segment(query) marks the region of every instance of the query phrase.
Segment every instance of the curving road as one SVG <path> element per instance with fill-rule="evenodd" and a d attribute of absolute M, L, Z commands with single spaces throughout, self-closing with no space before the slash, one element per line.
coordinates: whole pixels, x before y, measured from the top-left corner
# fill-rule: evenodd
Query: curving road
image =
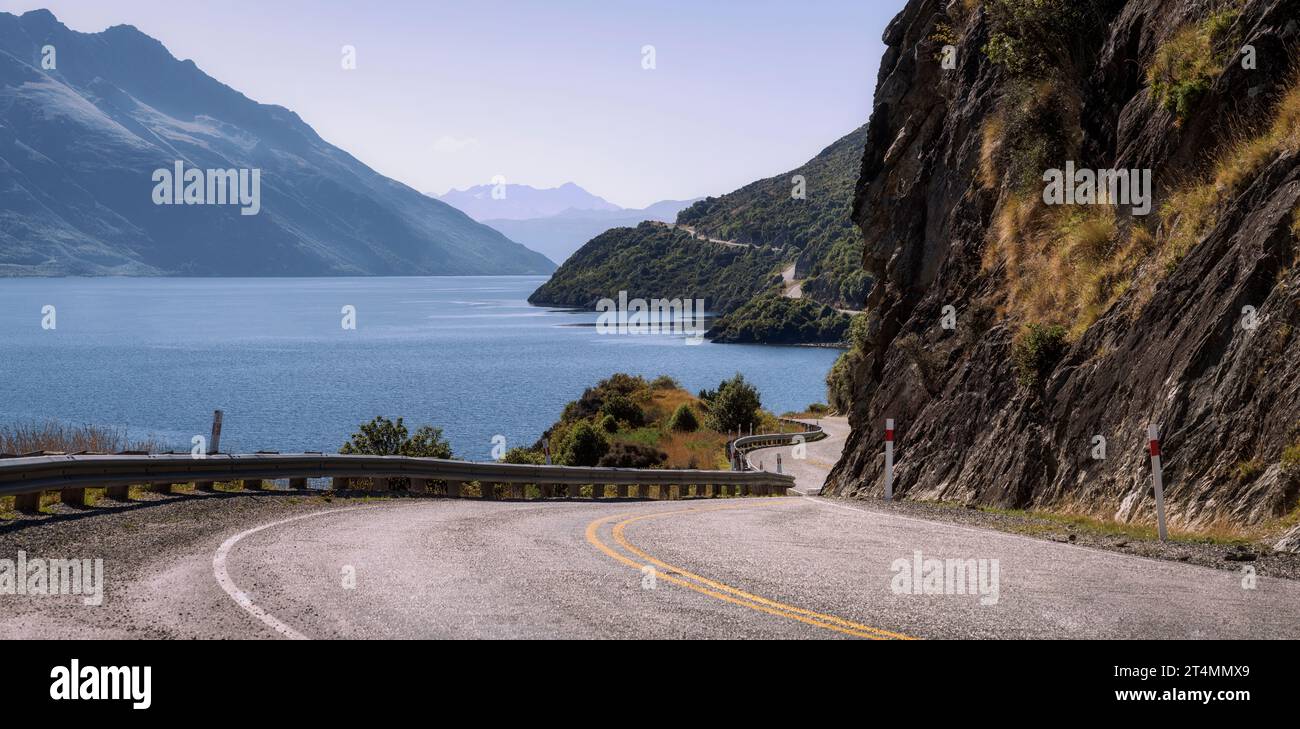
<path fill-rule="evenodd" d="M 44 525 L 42 538 L 63 545 L 65 556 L 98 549 L 108 563 L 109 587 L 103 607 L 88 607 L 71 598 L 3 596 L 0 637 L 369 638 L 971 638 L 1300 637 L 1300 582 L 1260 579 L 1255 590 L 1244 590 L 1236 573 L 1140 558 L 875 512 L 842 502 L 806 497 L 659 502 L 582 503 L 404 499 L 363 503 L 252 495 L 182 499 L 125 513 Z M 980 595 L 895 593 L 895 560 L 910 561 L 916 549 L 928 557 L 999 560 L 997 602 L 982 605 Z M 23 541 L 20 530 L 0 535 L 4 553 Z M 29 555 L 43 549 L 28 538 Z"/>
<path fill-rule="evenodd" d="M 674 502 L 488 502 L 408 498 L 362 501 L 284 492 L 157 497 L 157 502 L 0 527 L 0 556 L 103 558 L 107 580 L 103 606 L 87 606 L 75 597 L 0 594 L 0 638 L 1300 638 L 1300 581 L 1258 578 L 1254 589 L 1244 589 L 1241 575 L 871 510 L 869 505 L 804 496 Z M 987 561 L 983 594 L 900 586 L 901 565 L 922 558 Z M 814 493 L 843 446 L 848 425 L 836 417 L 820 421 L 830 437 L 807 445 L 807 458 L 784 451 L 788 472 L 796 473 L 798 488 L 790 493 Z"/>

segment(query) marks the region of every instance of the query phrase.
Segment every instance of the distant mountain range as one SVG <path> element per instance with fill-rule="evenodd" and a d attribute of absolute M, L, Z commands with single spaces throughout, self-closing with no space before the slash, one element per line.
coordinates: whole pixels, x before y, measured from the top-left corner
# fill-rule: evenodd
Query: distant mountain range
<path fill-rule="evenodd" d="M 546 274 L 555 268 L 549 260 L 451 207 L 381 175 L 342 150 L 325 142 L 297 115 L 282 107 L 257 103 L 203 73 L 193 62 L 176 60 L 160 42 L 128 25 L 88 34 L 71 31 L 46 10 L 16 15 L 0 12 L 0 275 L 205 275 Z M 246 191 L 258 191 L 257 205 L 221 205 L 212 172 L 243 171 Z M 172 175 L 179 163 L 183 176 L 195 174 L 207 180 L 174 196 L 158 175 Z"/>
<path fill-rule="evenodd" d="M 555 188 L 535 188 L 529 185 L 513 184 L 488 184 L 475 186 L 462 190 L 453 189 L 443 195 L 434 197 L 460 210 L 478 221 L 493 219 L 519 220 L 550 217 L 570 210 L 619 211 L 620 207 L 588 192 L 576 184 L 570 182 Z"/>
<path fill-rule="evenodd" d="M 501 232 L 513 240 L 542 253 L 556 263 L 562 263 L 587 241 L 612 228 L 632 227 L 649 220 L 672 222 L 679 212 L 699 200 L 664 200 L 641 209 L 623 208 L 607 201 L 570 182 L 555 188 L 540 189 L 525 185 L 505 185 L 497 199 L 492 196 L 494 185 L 479 185 L 463 191 L 453 190 L 437 198 L 460 209 L 479 221 Z"/>

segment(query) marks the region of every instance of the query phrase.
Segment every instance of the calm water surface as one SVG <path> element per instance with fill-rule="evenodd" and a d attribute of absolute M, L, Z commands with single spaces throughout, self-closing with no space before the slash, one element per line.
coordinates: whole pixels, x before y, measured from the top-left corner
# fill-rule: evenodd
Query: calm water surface
<path fill-rule="evenodd" d="M 741 371 L 761 389 L 764 406 L 781 413 L 824 400 L 824 377 L 838 353 L 834 350 L 706 343 L 689 347 L 680 336 L 599 335 L 592 326 L 597 314 L 531 307 L 524 300 L 546 277 L 414 277 L 406 278 L 240 279 L 0 279 L 0 424 L 55 420 L 120 427 L 133 436 L 152 436 L 187 452 L 192 435 L 208 433 L 213 409 L 225 410 L 222 451 L 336 451 L 361 422 L 380 414 L 443 427 L 458 457 L 487 461 L 495 434 L 505 435 L 509 446 L 531 444 L 585 388 L 614 372 L 673 376 L 694 392 Z M 343 306 L 356 307 L 357 330 L 341 328 Z M 41 329 L 43 306 L 56 306 L 56 329 Z"/>

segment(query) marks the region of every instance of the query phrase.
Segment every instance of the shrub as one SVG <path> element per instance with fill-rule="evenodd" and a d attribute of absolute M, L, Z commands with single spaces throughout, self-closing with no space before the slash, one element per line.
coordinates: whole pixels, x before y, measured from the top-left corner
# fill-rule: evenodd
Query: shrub
<path fill-rule="evenodd" d="M 604 435 L 586 421 L 581 421 L 567 431 L 558 451 L 558 458 L 563 465 L 578 466 L 595 466 L 599 461 L 609 450 L 609 444 Z"/>
<path fill-rule="evenodd" d="M 619 428 L 617 419 L 613 415 L 607 414 L 600 420 L 600 429 L 607 433 L 616 433 Z"/>
<path fill-rule="evenodd" d="M 410 435 L 400 416 L 395 422 L 379 415 L 368 423 L 362 423 L 359 431 L 353 434 L 350 441 L 341 448 L 339 452 L 345 454 L 394 455 L 414 457 L 451 458 L 452 452 L 449 443 L 443 438 L 441 429 L 422 425 L 414 435 Z"/>
<path fill-rule="evenodd" d="M 737 373 L 734 377 L 721 383 L 717 391 L 709 393 L 710 397 L 704 397 L 705 393 L 701 392 L 701 399 L 705 399 L 708 409 L 708 424 L 711 429 L 724 433 L 736 430 L 744 430 L 758 424 L 759 411 L 761 407 L 761 398 L 756 388 L 746 382 L 742 374 Z"/>
<path fill-rule="evenodd" d="M 1300 472 L 1300 441 L 1284 449 L 1281 458 L 1281 464 L 1286 471 L 1290 472 Z"/>
<path fill-rule="evenodd" d="M 652 468 L 660 466 L 667 458 L 667 454 L 653 447 L 633 443 L 615 442 L 610 448 L 599 460 L 596 465 L 603 467 L 643 468 Z"/>
<path fill-rule="evenodd" d="M 1044 377 L 1054 368 L 1066 351 L 1067 345 L 1066 338 L 1067 332 L 1064 327 L 1052 325 L 1028 324 L 1013 345 L 1013 360 L 1020 384 L 1027 387 L 1038 386 Z"/>
<path fill-rule="evenodd" d="M 699 429 L 699 422 L 692 408 L 687 403 L 683 403 L 676 408 L 669 421 L 669 427 L 672 431 L 683 432 L 693 432 Z"/>
<path fill-rule="evenodd" d="M 599 411 L 617 420 L 626 422 L 635 427 L 639 427 L 645 423 L 645 414 L 641 407 L 624 394 L 613 394 L 606 397 Z"/>
<path fill-rule="evenodd" d="M 545 457 L 543 453 L 539 451 L 527 448 L 520 447 L 516 447 L 508 450 L 501 462 L 512 464 L 539 465 L 545 465 Z"/>
<path fill-rule="evenodd" d="M 666 375 L 661 375 L 650 381 L 650 388 L 657 390 L 672 390 L 681 389 L 680 385 L 673 377 Z"/>
<path fill-rule="evenodd" d="M 1257 477 L 1264 469 L 1263 465 L 1260 461 L 1252 459 L 1239 462 L 1233 469 L 1233 478 L 1239 482 L 1245 482 L 1250 481 Z"/>
<path fill-rule="evenodd" d="M 829 410 L 827 405 L 820 403 L 813 403 L 808 406 L 806 411 L 811 414 L 818 415 L 826 414 Z"/>
<path fill-rule="evenodd" d="M 1240 12 L 1235 9 L 1227 9 L 1213 14 L 1199 24 L 1185 26 L 1176 32 L 1157 49 L 1147 73 L 1147 80 L 1154 100 L 1181 120 L 1186 118 L 1195 102 L 1211 85 L 1226 59 L 1224 53 L 1216 52 L 1216 47 L 1223 46 L 1228 32 Z"/>
<path fill-rule="evenodd" d="M 1056 69 L 1068 66 L 1071 62 L 1070 51 L 1078 42 L 1080 36 L 1086 36 L 1084 25 L 1086 21 L 1093 18 L 1077 0 L 987 0 L 985 5 L 991 31 L 983 51 L 990 61 L 1005 68 L 1013 76 L 1045 75 Z"/>

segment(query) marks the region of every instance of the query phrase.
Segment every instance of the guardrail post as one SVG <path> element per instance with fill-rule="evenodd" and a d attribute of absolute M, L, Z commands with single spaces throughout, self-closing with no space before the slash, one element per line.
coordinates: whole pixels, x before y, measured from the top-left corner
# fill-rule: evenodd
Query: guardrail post
<path fill-rule="evenodd" d="M 386 477 L 371 477 L 371 491 L 387 492 L 391 490 L 391 486 L 390 479 Z"/>
<path fill-rule="evenodd" d="M 617 498 L 622 499 L 628 498 L 629 492 L 629 486 L 626 484 L 618 484 L 616 494 Z"/>
<path fill-rule="evenodd" d="M 171 482 L 155 482 L 150 484 L 149 490 L 154 493 L 163 494 L 172 494 L 174 486 Z"/>
<path fill-rule="evenodd" d="M 130 485 L 120 485 L 118 486 L 110 486 L 105 489 L 105 494 L 106 498 L 117 501 L 125 502 L 130 500 L 129 491 Z"/>
<path fill-rule="evenodd" d="M 334 490 L 341 490 L 339 491 L 349 490 L 351 486 L 351 479 L 346 477 L 333 477 L 331 480 L 331 488 Z"/>
<path fill-rule="evenodd" d="M 480 493 L 481 498 L 485 500 L 494 500 L 496 497 L 495 488 L 496 484 L 491 482 L 479 481 Z"/>
<path fill-rule="evenodd" d="M 446 495 L 451 498 L 460 498 L 463 492 L 464 482 L 460 481 L 449 481 L 446 482 Z"/>
<path fill-rule="evenodd" d="M 241 482 L 242 488 L 246 490 L 260 491 L 264 489 L 264 482 L 260 479 L 246 479 Z"/>
<path fill-rule="evenodd" d="M 520 483 L 512 483 L 509 485 L 510 495 L 511 499 L 523 500 L 526 495 L 526 484 Z"/>
<path fill-rule="evenodd" d="M 206 492 L 210 492 L 215 491 L 215 482 L 211 481 L 200 481 L 195 483 L 196 490 Z"/>
<path fill-rule="evenodd" d="M 555 494 L 555 484 L 543 483 L 538 485 L 540 498 L 545 499 L 553 498 Z"/>
<path fill-rule="evenodd" d="M 593 484 L 591 486 L 591 499 L 598 499 L 603 498 L 605 489 L 605 484 Z"/>
<path fill-rule="evenodd" d="M 60 490 L 60 500 L 62 504 L 73 506 L 85 506 L 85 488 L 69 488 Z"/>
<path fill-rule="evenodd" d="M 580 494 L 580 484 L 567 484 L 567 492 L 568 498 L 578 498 Z"/>
<path fill-rule="evenodd" d="M 38 513 L 40 508 L 41 492 L 36 493 L 16 494 L 14 497 L 14 507 L 16 511 L 26 513 Z"/>
<path fill-rule="evenodd" d="M 308 482 L 308 478 L 291 478 L 289 481 L 289 488 L 295 490 L 305 490 L 309 488 Z"/>

